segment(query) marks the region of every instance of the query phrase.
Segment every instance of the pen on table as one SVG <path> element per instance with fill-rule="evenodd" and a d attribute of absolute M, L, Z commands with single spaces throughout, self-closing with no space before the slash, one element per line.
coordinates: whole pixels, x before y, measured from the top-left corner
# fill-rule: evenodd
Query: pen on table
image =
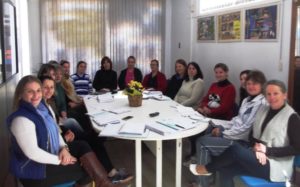
<path fill-rule="evenodd" d="M 175 124 L 175 126 L 180 128 L 185 129 L 184 127 L 177 124 Z"/>
<path fill-rule="evenodd" d="M 102 125 L 99 123 L 94 119 L 91 120 L 97 125 L 100 126 L 105 126 L 103 125 Z"/>
<path fill-rule="evenodd" d="M 159 122 L 157 122 L 157 123 L 170 128 L 177 131 L 180 130 L 170 125 Z"/>

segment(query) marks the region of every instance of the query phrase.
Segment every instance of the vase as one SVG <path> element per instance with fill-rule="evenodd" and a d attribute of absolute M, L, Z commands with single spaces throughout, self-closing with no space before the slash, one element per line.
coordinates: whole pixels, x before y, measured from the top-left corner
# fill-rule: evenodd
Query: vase
<path fill-rule="evenodd" d="M 132 107 L 138 107 L 142 105 L 142 95 L 138 95 L 132 96 L 128 95 L 129 106 Z"/>

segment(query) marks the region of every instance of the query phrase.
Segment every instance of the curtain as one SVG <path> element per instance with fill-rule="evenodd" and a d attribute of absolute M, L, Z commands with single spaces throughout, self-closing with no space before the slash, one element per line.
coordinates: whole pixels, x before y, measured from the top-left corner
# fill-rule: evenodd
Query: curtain
<path fill-rule="evenodd" d="M 71 62 L 71 72 L 75 72 L 76 65 L 78 61 L 83 60 L 87 62 L 88 66 L 87 73 L 93 76 L 100 66 L 100 61 L 103 56 L 109 56 L 113 62 L 113 69 L 119 72 L 126 67 L 126 61 L 128 56 L 132 55 L 136 57 L 137 61 L 136 66 L 141 69 L 144 75 L 150 71 L 149 63 L 151 59 L 157 59 L 162 63 L 163 55 L 164 27 L 163 27 L 165 0 L 41 0 L 41 14 L 42 46 L 43 62 L 45 63 L 51 60 L 55 60 L 59 61 L 63 59 Z"/>

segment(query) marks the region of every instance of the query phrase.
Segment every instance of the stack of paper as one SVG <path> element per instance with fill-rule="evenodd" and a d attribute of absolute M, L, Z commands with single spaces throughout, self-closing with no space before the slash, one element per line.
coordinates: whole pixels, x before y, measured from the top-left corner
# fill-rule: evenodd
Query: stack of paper
<path fill-rule="evenodd" d="M 177 105 L 176 108 L 179 113 L 183 116 L 185 117 L 195 113 L 199 113 L 195 111 L 192 107 L 188 107 L 181 105 Z"/>
<path fill-rule="evenodd" d="M 114 137 L 119 136 L 119 132 L 118 134 L 120 128 L 121 128 L 124 123 L 120 123 L 118 124 L 109 124 L 104 127 L 99 134 L 99 136 L 105 136 L 112 137 L 110 136 Z"/>
<path fill-rule="evenodd" d="M 165 126 L 176 131 L 181 131 L 190 129 L 195 127 L 195 121 L 188 118 L 178 117 L 174 117 L 176 118 L 170 118 L 158 119 L 156 122 Z"/>
<path fill-rule="evenodd" d="M 145 124 L 143 123 L 124 123 L 120 129 L 119 132 L 119 134 L 130 135 L 143 135 L 145 132 Z"/>
<path fill-rule="evenodd" d="M 151 96 L 156 95 L 163 95 L 161 91 L 149 91 L 147 90 L 143 92 L 143 95 L 153 95 Z"/>
<path fill-rule="evenodd" d="M 154 99 L 160 101 L 167 101 L 172 99 L 168 97 L 163 95 L 154 95 L 149 98 Z"/>
<path fill-rule="evenodd" d="M 144 91 L 143 94 L 143 99 L 153 99 L 161 101 L 165 101 L 170 100 L 172 99 L 168 97 L 163 95 L 164 94 L 160 91 Z"/>
<path fill-rule="evenodd" d="M 120 123 L 121 121 L 121 119 L 116 115 L 108 112 L 104 112 L 102 113 L 101 113 L 93 117 L 94 116 L 91 116 L 91 120 L 96 123 L 96 124 L 100 126 L 104 126 L 108 124 L 113 124 Z"/>
<path fill-rule="evenodd" d="M 174 129 L 159 123 L 148 123 L 150 124 L 146 124 L 146 129 L 150 129 L 149 130 L 164 136 L 165 135 L 170 134 L 176 132 L 176 130 Z"/>
<path fill-rule="evenodd" d="M 111 102 L 115 99 L 113 99 L 113 95 L 109 92 L 109 93 L 102 94 L 97 96 L 97 100 L 98 102 L 103 103 Z"/>
<path fill-rule="evenodd" d="M 194 119 L 192 120 L 207 122 L 211 119 L 207 117 L 206 117 L 201 114 L 197 112 L 198 113 L 196 113 L 189 115 L 189 118 Z"/>

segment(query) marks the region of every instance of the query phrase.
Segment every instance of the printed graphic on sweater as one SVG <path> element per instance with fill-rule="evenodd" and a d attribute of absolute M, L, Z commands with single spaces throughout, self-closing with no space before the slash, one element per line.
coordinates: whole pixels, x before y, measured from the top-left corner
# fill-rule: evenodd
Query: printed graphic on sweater
<path fill-rule="evenodd" d="M 208 100 L 209 100 L 208 104 L 209 108 L 218 108 L 220 106 L 220 102 L 221 100 L 219 95 L 214 93 L 210 93 L 212 94 L 209 94 Z"/>

